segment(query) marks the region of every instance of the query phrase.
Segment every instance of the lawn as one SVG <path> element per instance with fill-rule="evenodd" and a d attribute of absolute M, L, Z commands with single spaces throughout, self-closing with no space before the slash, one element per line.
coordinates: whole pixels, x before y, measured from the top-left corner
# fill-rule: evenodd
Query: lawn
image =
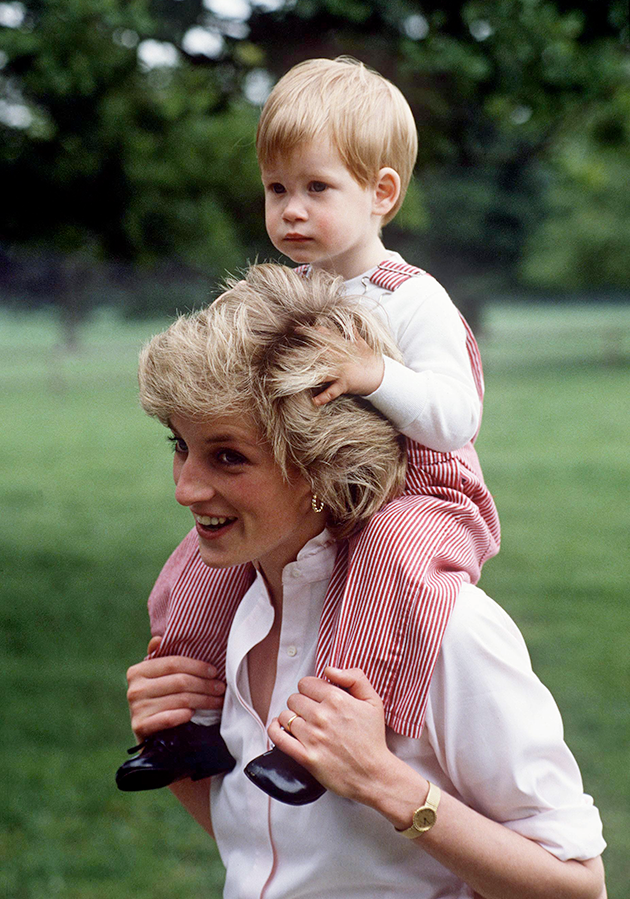
<path fill-rule="evenodd" d="M 0 311 L 0 402 L 6 438 L 0 470 L 0 580 L 2 627 L 3 796 L 0 812 L 0 895 L 9 899 L 192 899 L 221 897 L 222 868 L 211 842 L 165 791 L 136 795 L 117 792 L 112 776 L 131 740 L 125 703 L 125 668 L 143 655 L 148 634 L 145 599 L 163 559 L 189 527 L 189 515 L 173 501 L 169 453 L 163 430 L 139 411 L 134 388 L 137 346 L 161 324 L 125 324 L 104 312 L 83 329 L 80 351 L 69 358 L 57 347 L 55 321 L 47 314 L 19 317 Z M 602 809 L 609 846 L 606 855 L 610 899 L 626 899 L 630 873 L 630 791 L 626 769 L 630 735 L 627 614 L 624 603 L 630 572 L 628 542 L 630 307 L 495 307 L 488 310 L 482 349 L 486 365 L 487 399 L 479 448 L 488 481 L 496 497 L 503 524 L 503 551 L 485 569 L 481 585 L 511 612 L 527 638 L 538 674 L 552 689 L 564 714 L 567 738 L 582 767 L 586 787 Z"/>

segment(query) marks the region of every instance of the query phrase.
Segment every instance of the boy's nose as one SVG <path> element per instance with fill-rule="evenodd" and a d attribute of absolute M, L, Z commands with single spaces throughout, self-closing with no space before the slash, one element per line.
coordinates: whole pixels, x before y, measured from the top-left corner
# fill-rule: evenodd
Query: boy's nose
<path fill-rule="evenodd" d="M 287 221 L 305 220 L 307 216 L 306 210 L 304 205 L 298 197 L 289 197 L 286 202 L 283 211 L 283 218 Z"/>
<path fill-rule="evenodd" d="M 216 492 L 207 474 L 188 457 L 174 473 L 175 485 L 175 498 L 180 505 L 189 507 L 197 503 L 203 503 L 213 498 Z"/>

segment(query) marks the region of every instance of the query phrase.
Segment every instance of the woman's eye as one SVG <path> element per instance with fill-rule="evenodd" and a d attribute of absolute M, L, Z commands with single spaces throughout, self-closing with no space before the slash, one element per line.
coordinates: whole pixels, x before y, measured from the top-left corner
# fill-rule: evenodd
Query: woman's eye
<path fill-rule="evenodd" d="M 247 459 L 240 453 L 234 450 L 228 449 L 222 449 L 217 452 L 216 457 L 220 464 L 227 466 L 237 466 L 242 465 L 247 462 Z"/>
<path fill-rule="evenodd" d="M 172 451 L 176 454 L 184 454 L 188 452 L 188 448 L 186 442 L 181 438 L 173 435 L 167 438 L 171 445 Z"/>
<path fill-rule="evenodd" d="M 326 190 L 328 186 L 325 182 L 315 181 L 309 185 L 311 192 L 322 192 Z"/>

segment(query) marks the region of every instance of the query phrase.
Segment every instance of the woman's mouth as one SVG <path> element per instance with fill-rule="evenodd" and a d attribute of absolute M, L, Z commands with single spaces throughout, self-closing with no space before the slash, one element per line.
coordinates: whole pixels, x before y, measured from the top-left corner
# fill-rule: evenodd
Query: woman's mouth
<path fill-rule="evenodd" d="M 215 532 L 219 531 L 236 520 L 236 517 L 216 516 L 194 515 L 196 523 L 203 529 L 211 532 Z"/>

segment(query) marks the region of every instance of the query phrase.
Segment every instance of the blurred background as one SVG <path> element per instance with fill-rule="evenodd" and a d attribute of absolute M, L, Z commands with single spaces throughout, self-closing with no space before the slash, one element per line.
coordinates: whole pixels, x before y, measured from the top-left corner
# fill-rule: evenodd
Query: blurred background
<path fill-rule="evenodd" d="M 260 107 L 277 78 L 302 59 L 351 54 L 398 84 L 412 106 L 421 140 L 418 167 L 402 211 L 385 232 L 385 244 L 441 279 L 478 334 L 486 367 L 487 397 L 479 451 L 504 524 L 503 549 L 483 574 L 482 586 L 512 613 L 528 640 L 536 669 L 557 697 L 584 778 L 605 818 L 610 899 L 628 899 L 630 868 L 628 576 L 630 300 L 630 28 L 627 0 L 477 0 L 447 3 L 378 0 L 12 0 L 0 3 L 0 407 L 6 438 L 0 461 L 0 566 L 3 738 L 0 759 L 5 800 L 0 808 L 0 895 L 16 899 L 87 899 L 221 896 L 222 870 L 214 849 L 166 793 L 119 795 L 112 777 L 130 742 L 123 671 L 143 656 L 148 635 L 145 600 L 160 565 L 189 527 L 189 516 L 173 502 L 168 453 L 159 427 L 142 416 L 135 396 L 135 362 L 139 345 L 175 313 L 209 302 L 227 272 L 236 273 L 250 261 L 279 258 L 266 237 L 253 138 Z"/>

